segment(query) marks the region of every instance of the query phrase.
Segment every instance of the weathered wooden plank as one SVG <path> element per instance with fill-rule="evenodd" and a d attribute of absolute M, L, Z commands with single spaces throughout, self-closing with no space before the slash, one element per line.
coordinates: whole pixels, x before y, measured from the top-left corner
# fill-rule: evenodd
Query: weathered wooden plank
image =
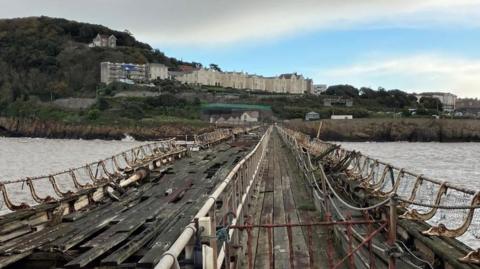
<path fill-rule="evenodd" d="M 80 268 L 84 267 L 91 262 L 102 255 L 109 250 L 128 238 L 131 233 L 129 231 L 124 233 L 119 233 L 115 234 L 107 241 L 105 243 L 87 251 L 65 265 L 65 267 L 70 268 Z"/>
<path fill-rule="evenodd" d="M 120 264 L 133 254 L 143 252 L 142 248 L 146 245 L 161 244 L 166 247 L 173 242 L 181 231 L 191 220 L 202 204 L 197 201 L 203 201 L 223 176 L 227 174 L 236 158 L 245 154 L 229 146 L 224 146 L 225 150 L 214 155 L 201 166 L 194 160 L 195 173 L 191 174 L 185 167 L 188 166 L 188 160 L 181 160 L 175 164 L 174 174 L 167 180 L 144 180 L 140 186 L 128 188 L 125 193 L 121 194 L 119 202 L 112 202 L 107 198 L 103 198 L 107 204 L 98 203 L 93 206 L 88 206 L 80 211 L 64 216 L 61 223 L 51 227 L 46 226 L 44 230 L 28 234 L 8 242 L 13 244 L 0 247 L 12 254 L 21 252 L 21 255 L 13 255 L 20 259 L 30 255 L 33 250 L 38 249 L 46 251 L 66 251 L 75 247 L 84 242 L 91 242 L 90 238 L 108 227 L 112 232 L 107 240 L 103 240 L 105 244 L 95 246 L 90 250 L 85 252 L 76 258 L 76 264 L 72 261 L 71 267 L 81 267 L 90 263 L 118 246 L 124 244 L 119 249 L 115 263 Z M 185 197 L 173 205 L 178 208 L 170 213 L 176 217 L 170 217 L 167 222 L 154 226 L 149 222 L 164 216 L 166 210 L 164 197 L 165 189 L 183 184 L 190 178 L 194 178 L 195 188 L 185 193 Z M 11 219 L 29 220 L 37 211 L 32 210 L 19 213 L 14 217 L 0 219 L 8 225 L 12 224 Z M 205 173 L 216 162 L 223 163 L 218 171 L 209 171 L 211 178 L 205 179 Z M 132 237 L 131 234 L 143 226 L 147 229 Z M 138 244 L 133 247 L 128 247 L 127 242 Z M 76 256 L 79 250 L 75 248 L 71 253 Z M 80 196 L 70 197 L 69 201 L 74 201 Z M 11 232 L 13 226 L 4 226 Z M 51 210 L 57 207 L 53 204 L 50 204 Z M 19 229 L 26 226 L 19 225 L 14 228 Z M 166 229 L 165 234 L 158 232 Z M 81 193 L 84 195 L 92 190 Z M 149 232 L 149 226 L 154 230 Z M 81 202 L 76 202 L 77 207 Z M 158 258 L 162 255 L 154 255 Z M 108 264 L 108 258 L 104 264 Z M 14 259 L 4 259 L 10 261 Z"/>
<path fill-rule="evenodd" d="M 273 140 L 272 146 L 273 150 L 271 158 L 272 162 L 273 169 L 272 170 L 274 178 L 274 190 L 273 197 L 274 195 L 273 212 L 273 223 L 281 224 L 286 222 L 282 184 L 283 179 L 279 161 L 280 157 L 278 153 L 279 144 L 279 140 Z M 274 248 L 275 266 L 278 268 L 289 268 L 289 247 L 287 233 L 287 229 L 283 227 L 274 229 L 273 238 L 274 236 Z"/>
<path fill-rule="evenodd" d="M 1 256 L 0 259 L 0 268 L 4 268 L 11 264 L 12 264 L 23 259 L 28 256 L 33 252 L 30 251 L 28 252 L 26 252 L 14 255 L 6 256 Z"/>
<path fill-rule="evenodd" d="M 141 233 L 137 235 L 119 249 L 109 256 L 103 259 L 101 262 L 102 265 L 111 266 L 116 266 L 120 264 L 126 260 L 156 236 L 157 231 L 155 225 L 151 224 L 146 224 L 144 229 Z"/>
<path fill-rule="evenodd" d="M 102 260 L 101 263 L 105 265 L 117 265 L 123 262 L 131 256 L 160 233 L 167 228 L 170 223 L 174 222 L 175 216 L 180 211 L 185 208 L 185 204 L 173 204 L 163 211 L 154 222 L 145 224 L 145 229 L 141 233 L 137 235 L 109 256 Z"/>
<path fill-rule="evenodd" d="M 268 159 L 267 166 L 267 170 L 264 175 L 263 179 L 265 183 L 264 192 L 263 206 L 262 207 L 260 220 L 261 224 L 271 224 L 273 220 L 273 202 L 274 196 L 273 189 L 274 191 L 273 168 L 272 161 Z M 273 253 L 273 249 L 269 246 L 269 237 L 267 229 L 260 229 L 257 241 L 257 246 L 255 255 L 254 264 L 255 268 L 269 268 L 270 260 L 270 253 Z M 273 245 L 273 237 L 272 240 L 271 238 Z"/>
<path fill-rule="evenodd" d="M 150 248 L 144 255 L 137 264 L 138 264 L 139 268 L 150 268 L 158 262 L 162 255 L 180 234 L 183 230 L 183 228 L 189 224 L 196 213 L 199 210 L 203 203 L 186 203 L 191 199 L 196 199 L 196 201 L 201 201 L 206 198 L 200 194 L 203 193 L 202 188 L 198 188 L 188 192 L 182 201 L 183 203 L 181 214 L 177 214 L 173 217 L 168 225 L 163 229 L 162 233 L 155 238 L 150 244 Z"/>

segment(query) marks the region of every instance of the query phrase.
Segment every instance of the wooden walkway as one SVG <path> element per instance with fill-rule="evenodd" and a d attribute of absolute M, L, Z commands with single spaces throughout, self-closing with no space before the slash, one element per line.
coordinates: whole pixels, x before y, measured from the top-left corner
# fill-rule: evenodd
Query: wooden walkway
<path fill-rule="evenodd" d="M 139 185 L 114 194 L 120 198 L 116 200 L 108 198 L 92 207 L 61 217 L 57 223 L 46 223 L 45 228 L 2 243 L 0 247 L 0 268 L 8 266 L 15 268 L 91 268 L 95 267 L 110 268 L 152 268 L 192 219 L 219 181 L 224 178 L 236 162 L 244 156 L 257 141 L 252 139 L 239 145 L 223 143 L 208 150 L 192 153 L 192 156 L 177 161 L 164 171 L 155 171 Z"/>
<path fill-rule="evenodd" d="M 260 174 L 261 178 L 257 187 L 252 204 L 254 204 L 253 213 L 251 219 L 253 225 L 266 224 L 304 223 L 321 221 L 319 213 L 314 209 L 311 197 L 292 156 L 275 131 L 272 136 Z M 293 227 L 290 230 L 284 227 L 278 227 L 271 230 L 270 234 L 267 228 L 257 228 L 252 231 L 253 268 L 328 268 L 326 261 L 327 257 L 325 249 L 326 235 L 324 229 L 315 226 L 311 231 L 312 255 L 310 256 L 308 249 L 309 240 L 307 228 Z M 242 243 L 244 251 L 240 252 L 239 263 L 239 268 L 248 268 L 247 245 L 247 233 L 243 231 Z"/>

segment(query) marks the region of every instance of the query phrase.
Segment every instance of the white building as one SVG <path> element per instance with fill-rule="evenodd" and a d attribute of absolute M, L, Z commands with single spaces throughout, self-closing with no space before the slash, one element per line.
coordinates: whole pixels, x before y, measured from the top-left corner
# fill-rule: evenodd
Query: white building
<path fill-rule="evenodd" d="M 266 77 L 239 72 L 221 72 L 211 69 L 199 69 L 188 72 L 170 72 L 171 76 L 175 79 L 183 83 L 200 85 L 228 87 L 238 89 L 248 89 L 260 91 L 271 92 L 297 94 L 302 94 L 306 92 L 311 92 L 313 88 L 313 84 L 311 79 L 305 79 L 303 76 L 296 73 L 288 74 L 283 74 L 278 77 Z"/>
<path fill-rule="evenodd" d="M 317 95 L 318 95 L 322 94 L 327 91 L 327 85 L 325 84 L 317 84 L 313 85 L 313 90 L 312 94 Z"/>
<path fill-rule="evenodd" d="M 254 122 L 258 122 L 259 118 L 259 112 L 257 111 L 246 111 L 242 113 L 241 118 L 240 116 L 241 121 L 249 123 Z"/>
<path fill-rule="evenodd" d="M 351 115 L 332 115 L 331 118 L 333 120 L 349 120 L 353 119 L 353 116 Z"/>
<path fill-rule="evenodd" d="M 101 82 L 104 83 L 109 84 L 115 81 L 129 82 L 134 83 L 146 83 L 156 79 L 168 79 L 168 67 L 162 64 L 153 63 L 145 64 L 121 63 L 103 62 L 100 64 L 101 78 Z"/>
<path fill-rule="evenodd" d="M 418 95 L 416 95 L 418 102 L 423 97 L 428 97 L 435 98 L 439 99 L 443 107 L 443 110 L 447 112 L 451 112 L 455 111 L 456 107 L 457 97 L 456 95 L 450 93 L 434 92 L 425 92 L 427 93 L 422 93 Z"/>
<path fill-rule="evenodd" d="M 211 123 L 220 124 L 224 124 L 241 125 L 251 123 L 258 122 L 259 120 L 260 113 L 257 111 L 237 111 L 233 112 L 224 114 L 218 114 L 210 115 L 209 122 Z"/>
<path fill-rule="evenodd" d="M 318 120 L 320 119 L 320 114 L 316 112 L 312 111 L 307 113 L 306 113 L 305 117 L 305 121 Z"/>
<path fill-rule="evenodd" d="M 89 44 L 89 47 L 104 47 L 115 48 L 117 39 L 114 35 L 109 35 L 111 36 L 98 34 L 97 35 L 92 41 L 93 42 Z"/>

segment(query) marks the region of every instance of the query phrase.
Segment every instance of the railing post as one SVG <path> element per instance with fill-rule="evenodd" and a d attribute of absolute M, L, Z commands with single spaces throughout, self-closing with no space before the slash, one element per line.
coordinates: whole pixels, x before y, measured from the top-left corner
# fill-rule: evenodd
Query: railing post
<path fill-rule="evenodd" d="M 395 198 L 395 194 L 390 195 L 389 212 L 389 231 L 388 242 L 389 246 L 391 249 L 389 260 L 389 269 L 395 269 L 396 267 L 396 259 L 393 250 L 395 247 L 396 242 L 397 238 L 397 202 Z"/>
<path fill-rule="evenodd" d="M 216 204 L 214 203 L 211 208 L 209 213 L 211 222 L 211 229 L 212 233 L 210 239 L 210 246 L 212 249 L 213 253 L 212 258 L 213 256 L 213 268 L 211 269 L 217 269 L 217 261 L 218 249 L 216 233 L 216 228 L 217 224 L 216 219 L 216 208 L 215 210 Z"/>

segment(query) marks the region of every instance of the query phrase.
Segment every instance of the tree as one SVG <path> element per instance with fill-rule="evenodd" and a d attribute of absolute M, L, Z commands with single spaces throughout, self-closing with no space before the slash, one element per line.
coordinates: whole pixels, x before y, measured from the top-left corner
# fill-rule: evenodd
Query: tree
<path fill-rule="evenodd" d="M 210 69 L 217 70 L 215 71 L 221 72 L 222 72 L 222 71 L 218 65 L 217 64 L 213 64 L 213 63 L 209 65 Z"/>
<path fill-rule="evenodd" d="M 424 96 L 423 98 L 422 96 L 419 102 L 421 104 L 422 104 L 425 109 L 431 109 L 441 111 L 443 111 L 443 106 L 441 102 L 438 98 Z"/>
<path fill-rule="evenodd" d="M 359 90 L 356 88 L 350 85 L 335 85 L 328 87 L 326 93 L 328 95 L 333 95 L 338 96 L 349 97 L 354 98 L 359 96 Z"/>

